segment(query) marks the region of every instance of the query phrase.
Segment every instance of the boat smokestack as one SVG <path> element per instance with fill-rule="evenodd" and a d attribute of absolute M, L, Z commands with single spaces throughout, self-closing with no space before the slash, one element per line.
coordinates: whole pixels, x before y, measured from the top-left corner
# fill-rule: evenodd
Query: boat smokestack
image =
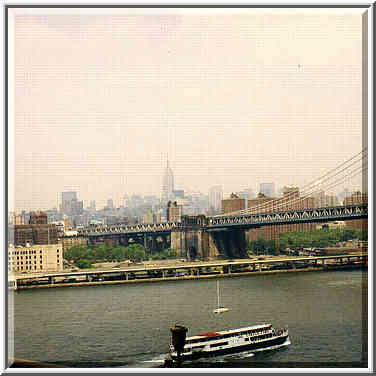
<path fill-rule="evenodd" d="M 181 364 L 181 354 L 185 346 L 186 334 L 188 330 L 185 326 L 178 325 L 176 323 L 174 327 L 170 329 L 172 336 L 172 344 L 177 354 L 177 361 L 179 367 Z"/>

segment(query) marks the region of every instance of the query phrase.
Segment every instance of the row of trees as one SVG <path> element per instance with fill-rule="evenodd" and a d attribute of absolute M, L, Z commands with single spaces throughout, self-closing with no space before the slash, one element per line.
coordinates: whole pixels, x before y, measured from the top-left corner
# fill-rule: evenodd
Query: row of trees
<path fill-rule="evenodd" d="M 128 260 L 135 262 L 139 262 L 147 259 L 150 257 L 143 246 L 139 244 L 133 244 L 126 247 L 122 246 L 118 246 L 112 247 L 108 245 L 103 245 L 95 247 L 75 246 L 65 252 L 64 257 L 67 260 L 73 263 L 80 268 L 90 268 L 93 263 L 106 262 L 120 262 Z M 175 258 L 177 254 L 175 250 L 171 249 L 166 249 L 159 253 L 156 253 L 151 256 L 152 259 L 162 259 Z"/>
<path fill-rule="evenodd" d="M 367 240 L 368 236 L 367 231 L 363 231 L 355 229 L 337 228 L 339 229 L 322 229 L 309 232 L 290 232 L 280 233 L 278 240 L 273 240 L 267 241 L 262 238 L 249 242 L 246 250 L 256 254 L 268 254 L 277 255 L 286 248 L 294 249 L 305 248 L 321 248 L 334 246 L 340 242 L 352 239 Z"/>

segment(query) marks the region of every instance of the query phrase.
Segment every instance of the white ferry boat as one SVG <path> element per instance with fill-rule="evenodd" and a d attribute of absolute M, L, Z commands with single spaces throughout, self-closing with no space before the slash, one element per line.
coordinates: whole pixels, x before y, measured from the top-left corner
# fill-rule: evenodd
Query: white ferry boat
<path fill-rule="evenodd" d="M 272 347 L 289 343 L 289 338 L 288 329 L 284 328 L 275 330 L 271 324 L 261 324 L 253 326 L 222 331 L 205 333 L 186 338 L 185 345 L 181 356 L 181 360 L 194 360 L 202 358 L 239 353 L 244 351 L 257 350 L 266 350 Z M 170 355 L 173 360 L 177 360 L 177 354 L 172 344 L 170 346 Z"/>

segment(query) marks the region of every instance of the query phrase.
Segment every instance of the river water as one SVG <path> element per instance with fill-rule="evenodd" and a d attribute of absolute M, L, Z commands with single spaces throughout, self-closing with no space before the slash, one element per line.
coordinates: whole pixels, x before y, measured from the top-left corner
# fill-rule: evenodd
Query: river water
<path fill-rule="evenodd" d="M 56 363 L 71 367 L 161 367 L 161 362 L 168 351 L 170 336 L 169 328 L 178 323 L 188 327 L 188 336 L 210 331 L 242 327 L 264 322 L 272 323 L 274 327 L 289 326 L 291 344 L 278 350 L 253 354 L 248 353 L 191 364 L 187 363 L 185 367 L 235 368 L 260 367 L 367 367 L 367 271 L 346 271 L 287 273 L 220 279 L 221 304 L 229 308 L 229 312 L 215 317 L 212 312 L 217 300 L 215 279 L 146 283 L 123 285 L 34 289 L 14 292 L 10 298 L 10 323 L 14 318 L 14 358 Z"/>

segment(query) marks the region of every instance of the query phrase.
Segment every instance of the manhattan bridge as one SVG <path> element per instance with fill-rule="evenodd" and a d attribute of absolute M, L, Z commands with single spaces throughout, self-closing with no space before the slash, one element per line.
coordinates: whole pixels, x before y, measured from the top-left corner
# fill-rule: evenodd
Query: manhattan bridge
<path fill-rule="evenodd" d="M 360 220 L 368 218 L 368 203 L 365 194 L 359 194 L 355 200 L 345 200 L 343 205 L 315 207 L 312 198 L 321 192 L 329 191 L 350 183 L 353 179 L 361 177 L 364 186 L 366 186 L 368 152 L 366 147 L 360 152 L 298 190 L 293 190 L 280 198 L 272 199 L 247 209 L 211 216 L 183 216 L 181 222 L 169 222 L 153 224 L 95 226 L 82 229 L 74 237 L 86 238 L 91 245 L 107 243 L 125 246 L 132 243 L 138 243 L 144 245 L 151 253 L 158 245 L 163 248 L 174 248 L 180 256 L 189 258 L 193 255 L 202 259 L 214 259 L 220 255 L 232 254 L 239 257 L 245 256 L 246 238 L 246 232 L 260 227 L 306 223 L 322 223 L 335 221 Z"/>

